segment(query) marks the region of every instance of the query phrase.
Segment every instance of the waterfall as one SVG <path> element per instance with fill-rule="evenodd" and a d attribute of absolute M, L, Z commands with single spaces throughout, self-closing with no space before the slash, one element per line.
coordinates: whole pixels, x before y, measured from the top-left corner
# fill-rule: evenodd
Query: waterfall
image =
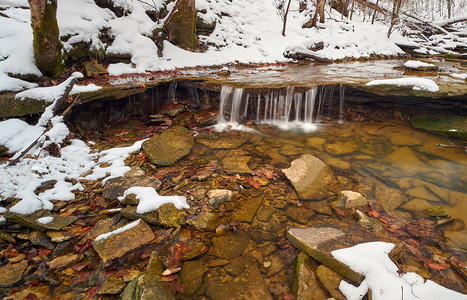
<path fill-rule="evenodd" d="M 285 130 L 299 130 L 307 132 L 313 131 L 317 129 L 316 122 L 319 122 L 327 108 L 328 117 L 330 117 L 333 101 L 335 86 L 332 86 L 315 86 L 305 92 L 296 92 L 294 87 L 287 87 L 286 92 L 277 89 L 271 90 L 265 94 L 259 94 L 253 98 L 241 88 L 236 88 L 229 86 L 223 86 L 221 91 L 218 123 L 214 128 L 219 131 L 235 129 L 240 130 L 252 130 L 240 124 L 249 117 L 257 124 L 265 124 L 275 126 Z M 339 106 L 339 124 L 343 123 L 344 86 L 340 85 Z"/>

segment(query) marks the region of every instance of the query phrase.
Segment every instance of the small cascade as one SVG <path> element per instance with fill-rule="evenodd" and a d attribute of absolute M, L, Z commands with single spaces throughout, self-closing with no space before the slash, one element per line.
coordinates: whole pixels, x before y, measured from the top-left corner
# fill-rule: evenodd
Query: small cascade
<path fill-rule="evenodd" d="M 279 127 L 284 130 L 301 130 L 307 132 L 313 131 L 317 129 L 316 123 L 318 123 L 325 117 L 330 119 L 334 102 L 333 99 L 336 85 L 330 85 L 328 86 L 315 86 L 305 92 L 296 92 L 294 87 L 287 87 L 284 94 L 284 90 L 274 89 L 263 95 L 252 95 L 245 93 L 243 89 L 229 86 L 223 86 L 221 91 L 219 117 L 216 127 L 218 131 L 234 129 L 241 130 L 249 130 L 241 125 L 247 118 L 255 121 L 256 124 L 265 124 Z M 339 107 L 339 124 L 343 123 L 344 93 L 346 88 L 340 84 Z"/>
<path fill-rule="evenodd" d="M 171 102 L 175 101 L 176 95 L 177 84 L 176 80 L 173 80 L 170 84 L 168 90 L 168 100 Z"/>

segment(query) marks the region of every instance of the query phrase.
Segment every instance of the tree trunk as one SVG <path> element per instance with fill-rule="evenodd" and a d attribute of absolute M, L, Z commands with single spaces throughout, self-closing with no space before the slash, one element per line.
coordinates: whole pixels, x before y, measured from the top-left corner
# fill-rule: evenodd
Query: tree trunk
<path fill-rule="evenodd" d="M 451 8 L 452 2 L 451 0 L 447 0 L 447 4 L 448 18 L 449 20 L 451 17 Z"/>
<path fill-rule="evenodd" d="M 319 14 L 320 19 L 320 23 L 325 23 L 325 17 L 324 12 L 325 0 L 317 0 L 316 9 L 313 20 L 313 26 L 316 26 L 318 14 Z"/>
<path fill-rule="evenodd" d="M 375 8 L 371 23 L 373 26 L 374 23 L 377 12 L 377 11 Z M 376 1 L 376 6 L 378 6 L 379 2 L 379 0 Z"/>
<path fill-rule="evenodd" d="M 389 28 L 387 36 L 389 38 L 391 34 L 396 21 L 398 17 L 401 5 L 402 0 L 393 0 L 393 12 L 392 12 L 390 28 Z"/>
<path fill-rule="evenodd" d="M 284 16 L 283 21 L 283 26 L 282 35 L 285 36 L 286 26 L 287 18 L 291 2 L 291 0 L 289 0 Z"/>
<path fill-rule="evenodd" d="M 57 0 L 28 0 L 31 12 L 31 24 L 34 36 L 33 44 L 34 48 L 34 56 L 37 68 L 45 75 L 55 77 L 59 75 L 62 69 L 62 60 L 61 51 L 62 45 L 59 39 L 59 30 L 56 16 L 57 4 Z"/>
<path fill-rule="evenodd" d="M 179 0 L 177 12 L 173 16 L 166 25 L 166 28 L 168 32 L 169 40 L 183 48 L 187 49 L 191 49 L 195 46 L 197 42 L 196 29 L 196 17 L 195 0 Z"/>
<path fill-rule="evenodd" d="M 352 20 L 354 10 L 354 6 L 355 0 L 352 0 L 351 12 L 350 16 L 350 20 Z"/>

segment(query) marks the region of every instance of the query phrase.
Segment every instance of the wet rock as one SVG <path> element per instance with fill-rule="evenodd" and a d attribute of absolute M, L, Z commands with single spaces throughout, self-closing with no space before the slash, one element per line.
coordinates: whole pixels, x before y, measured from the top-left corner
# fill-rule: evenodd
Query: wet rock
<path fill-rule="evenodd" d="M 146 267 L 146 272 L 151 274 L 155 276 L 159 276 L 160 277 L 164 271 L 164 266 L 162 260 L 159 255 L 157 251 L 156 251 L 151 252 L 151 253 L 149 261 Z"/>
<path fill-rule="evenodd" d="M 351 167 L 350 163 L 344 160 L 333 157 L 324 157 L 322 158 L 325 163 L 334 168 L 341 169 L 350 169 Z"/>
<path fill-rule="evenodd" d="M 49 237 L 45 234 L 41 232 L 37 231 L 29 234 L 29 240 L 30 240 L 32 244 L 44 247 L 51 250 L 55 248 L 55 246 L 51 241 Z"/>
<path fill-rule="evenodd" d="M 461 219 L 454 219 L 452 220 L 439 226 L 440 229 L 444 231 L 457 231 L 464 230 L 465 228 L 465 222 Z"/>
<path fill-rule="evenodd" d="M 135 226 L 128 229 L 126 228 L 119 229 L 112 231 L 110 236 L 106 238 L 101 238 L 97 237 L 92 243 L 94 248 L 105 264 L 112 259 L 121 257 L 128 252 L 141 246 L 151 241 L 155 237 L 150 227 L 142 220 L 133 222 L 138 222 Z"/>
<path fill-rule="evenodd" d="M 157 191 L 162 183 L 157 179 L 149 176 L 143 175 L 138 176 L 126 177 L 118 177 L 110 179 L 105 183 L 102 193 L 103 197 L 108 200 L 116 200 L 123 195 L 125 191 L 129 188 L 134 186 L 147 187 L 152 187 Z M 123 204 L 138 204 L 139 201 L 135 199 L 135 203 L 130 203 L 122 201 Z"/>
<path fill-rule="evenodd" d="M 431 132 L 448 136 L 459 138 L 466 140 L 467 138 L 467 127 L 466 116 L 451 115 L 443 114 L 445 115 L 425 116 L 415 116 L 411 118 L 411 122 L 412 126 L 418 129 L 422 129 Z"/>
<path fill-rule="evenodd" d="M 329 194 L 327 187 L 336 181 L 331 169 L 319 159 L 309 154 L 305 154 L 298 159 L 292 161 L 290 168 L 281 170 L 283 172 L 291 183 L 301 199 L 319 200 Z"/>
<path fill-rule="evenodd" d="M 434 206 L 427 201 L 423 199 L 414 199 L 402 205 L 401 208 L 406 209 L 404 210 L 415 212 L 422 211 L 432 208 L 430 207 Z"/>
<path fill-rule="evenodd" d="M 301 154 L 302 150 L 294 145 L 287 144 L 285 145 L 279 149 L 279 153 L 286 156 L 293 156 Z"/>
<path fill-rule="evenodd" d="M 136 220 L 141 219 L 147 223 L 149 224 L 156 225 L 160 225 L 159 222 L 159 214 L 156 210 L 156 212 L 151 212 L 143 214 L 139 214 L 136 212 L 137 208 L 133 206 L 129 206 L 131 207 L 125 207 L 120 210 L 120 214 L 121 216 L 131 220 Z"/>
<path fill-rule="evenodd" d="M 392 145 L 403 146 L 417 146 L 423 144 L 423 141 L 416 136 L 415 132 L 395 132 L 390 135 L 390 140 L 392 144 Z"/>
<path fill-rule="evenodd" d="M 340 282 L 344 279 L 341 275 L 337 273 L 323 265 L 319 265 L 317 269 L 317 276 L 319 280 L 326 289 L 332 296 L 334 299 L 341 300 L 346 300 L 346 299 L 339 290 L 339 286 Z"/>
<path fill-rule="evenodd" d="M 457 203 L 462 203 L 466 198 L 467 200 L 467 194 L 462 192 L 447 189 L 439 187 L 433 184 L 427 183 L 425 183 L 425 187 L 430 191 L 436 195 L 441 199 L 452 205 L 459 204 Z"/>
<path fill-rule="evenodd" d="M 209 202 L 212 206 L 216 207 L 222 204 L 227 201 L 231 201 L 233 196 L 233 192 L 229 190 L 223 189 L 212 189 L 214 190 L 209 190 L 207 193 L 208 199 L 209 197 Z"/>
<path fill-rule="evenodd" d="M 276 274 L 281 271 L 285 267 L 285 263 L 283 259 L 277 254 L 273 254 L 271 261 L 271 264 L 268 270 L 267 276 L 270 277 Z"/>
<path fill-rule="evenodd" d="M 398 168 L 410 174 L 414 174 L 418 172 L 423 171 L 423 164 L 416 155 L 411 148 L 407 147 L 401 147 L 396 150 L 383 159 L 385 161 Z"/>
<path fill-rule="evenodd" d="M 15 238 L 6 232 L 1 230 L 0 231 L 0 239 L 10 243 L 16 243 L 16 242 Z"/>
<path fill-rule="evenodd" d="M 192 239 L 187 242 L 188 246 L 190 250 L 183 255 L 183 260 L 189 260 L 200 256 L 204 254 L 208 251 L 208 247 L 199 239 Z"/>
<path fill-rule="evenodd" d="M 258 220 L 263 222 L 267 222 L 273 213 L 274 213 L 275 209 L 270 207 L 264 206 L 260 206 L 256 214 L 257 221 Z"/>
<path fill-rule="evenodd" d="M 194 117 L 195 121 L 199 127 L 210 126 L 216 124 L 218 117 L 218 109 L 208 108 L 210 109 L 206 109 L 200 110 L 194 113 Z"/>
<path fill-rule="evenodd" d="M 71 224 L 77 220 L 77 217 L 73 216 L 65 216 L 53 215 L 53 220 L 50 222 L 42 225 L 47 229 L 50 230 L 57 230 L 55 231 L 61 230 L 67 226 L 71 225 Z"/>
<path fill-rule="evenodd" d="M 212 172 L 208 170 L 205 171 L 202 171 L 197 173 L 194 175 L 190 177 L 190 180 L 202 181 L 206 181 L 210 176 L 211 178 Z"/>
<path fill-rule="evenodd" d="M 343 275 L 354 282 L 359 284 L 363 279 L 362 275 L 352 270 L 348 267 L 332 257 L 331 251 L 336 250 L 340 247 L 335 244 L 335 248 L 328 246 L 332 242 L 336 242 L 341 239 L 345 238 L 345 234 L 343 230 L 330 227 L 315 227 L 306 229 L 296 228 L 289 228 L 286 235 L 289 240 L 295 246 L 323 264 Z"/>
<path fill-rule="evenodd" d="M 59 270 L 67 267 L 77 262 L 82 259 L 82 256 L 78 254 L 67 254 L 69 255 L 60 256 L 55 258 L 47 263 L 47 266 L 52 270 Z"/>
<path fill-rule="evenodd" d="M 424 211 L 428 214 L 428 215 L 432 217 L 436 217 L 447 216 L 447 211 L 445 207 L 441 206 L 434 206 Z"/>
<path fill-rule="evenodd" d="M 60 232 L 62 231 L 47 231 L 47 235 L 51 240 L 52 242 L 59 243 L 73 239 L 77 238 L 80 234 L 80 233 L 68 231 Z"/>
<path fill-rule="evenodd" d="M 158 209 L 158 213 L 159 223 L 164 226 L 169 227 L 177 227 L 177 226 L 186 224 L 186 217 L 187 213 L 186 212 L 182 210 L 178 210 L 172 203 L 168 203 L 161 205 Z"/>
<path fill-rule="evenodd" d="M 199 261 L 187 261 L 182 264 L 182 268 L 180 273 L 179 280 L 184 292 L 184 295 L 188 296 L 192 296 L 198 291 L 201 286 L 203 282 L 203 276 L 207 270 L 203 262 Z"/>
<path fill-rule="evenodd" d="M 198 214 L 198 215 L 191 219 L 187 219 L 187 223 L 196 229 L 215 230 L 217 227 L 221 222 L 221 221 L 216 213 L 211 212 L 207 211 L 203 211 Z"/>
<path fill-rule="evenodd" d="M 260 196 L 259 197 L 255 197 L 247 199 L 244 203 L 239 209 L 234 212 L 234 219 L 240 222 L 244 222 L 251 223 L 252 220 L 259 208 L 264 197 Z"/>
<path fill-rule="evenodd" d="M 46 285 L 42 285 L 40 286 L 32 287 L 28 288 L 24 288 L 8 297 L 2 299 L 7 300 L 15 300 L 36 299 L 43 299 L 58 300 L 50 296 L 51 294 L 50 287 Z M 67 300 L 71 298 L 61 297 L 60 296 L 59 300 Z M 73 299 L 79 299 L 83 298 L 78 296 L 78 297 Z"/>
<path fill-rule="evenodd" d="M 238 148 L 246 142 L 248 141 L 248 137 L 245 135 L 236 135 L 222 134 L 221 136 L 214 138 L 210 139 L 204 138 L 200 138 L 196 140 L 197 142 L 209 147 L 209 148 L 214 149 L 236 149 Z"/>
<path fill-rule="evenodd" d="M 405 197 L 402 193 L 402 192 L 396 189 L 385 186 L 387 185 L 377 183 L 374 187 L 375 187 L 375 198 L 386 210 L 390 211 L 394 210 L 398 207 L 405 201 Z"/>
<path fill-rule="evenodd" d="M 307 208 L 303 207 L 291 207 L 287 209 L 286 214 L 288 218 L 298 223 L 302 224 L 306 224 L 308 221 L 315 213 L 312 209 Z"/>
<path fill-rule="evenodd" d="M 325 143 L 324 146 L 324 150 L 325 148 L 326 152 L 332 155 L 342 155 L 349 154 L 357 150 L 358 146 L 352 141 L 343 141 L 341 142 L 329 143 Z"/>
<path fill-rule="evenodd" d="M 323 149 L 323 145 L 324 145 L 326 141 L 324 138 L 318 137 L 312 137 L 306 139 L 307 143 L 307 145 L 319 151 L 322 151 Z"/>
<path fill-rule="evenodd" d="M 236 257 L 240 256 L 240 255 L 246 248 L 250 239 L 247 235 L 234 233 L 230 233 L 222 236 L 217 236 L 213 238 L 213 254 L 219 258 L 231 260 Z"/>
<path fill-rule="evenodd" d="M 328 202 L 325 200 L 321 200 L 323 201 L 314 201 L 310 203 L 309 204 L 310 208 L 314 210 L 316 212 L 322 214 L 331 216 L 332 215 L 332 211 L 330 206 Z"/>
<path fill-rule="evenodd" d="M 421 186 L 416 186 L 418 187 L 411 188 L 406 191 L 407 195 L 408 195 L 412 198 L 419 198 L 424 199 L 429 201 L 438 202 L 440 199 L 432 193 L 428 191 L 425 187 Z"/>
<path fill-rule="evenodd" d="M 339 194 L 337 207 L 348 208 L 367 207 L 368 205 L 368 200 L 361 194 L 357 192 L 349 191 L 341 191 Z"/>
<path fill-rule="evenodd" d="M 228 274 L 235 277 L 239 275 L 244 271 L 256 263 L 254 259 L 248 256 L 240 256 L 235 258 L 228 264 L 227 264 L 223 267 L 227 274 Z"/>
<path fill-rule="evenodd" d="M 358 220 L 358 224 L 363 227 L 376 232 L 380 232 L 385 233 L 386 231 L 384 228 L 382 223 L 377 219 L 368 216 L 357 209 L 355 214 Z"/>
<path fill-rule="evenodd" d="M 467 250 L 467 231 L 448 231 L 450 232 L 445 232 L 444 234 L 447 239 L 447 246 L 455 250 L 461 249 L 465 251 Z"/>
<path fill-rule="evenodd" d="M 47 230 L 46 229 L 45 225 L 38 222 L 37 223 L 37 219 L 46 216 L 51 216 L 50 212 L 46 211 L 39 211 L 35 213 L 28 215 L 24 215 L 15 213 L 10 211 L 6 211 L 4 215 L 5 218 L 9 221 L 13 223 L 17 224 L 36 230 L 43 232 Z"/>
<path fill-rule="evenodd" d="M 194 138 L 190 131 L 183 127 L 175 126 L 148 140 L 143 143 L 143 149 L 149 161 L 156 165 L 165 166 L 171 165 L 185 156 L 190 152 L 194 144 Z"/>
<path fill-rule="evenodd" d="M 184 105 L 175 103 L 171 103 L 162 109 L 161 113 L 167 115 L 171 117 L 175 117 L 182 113 L 186 111 L 186 109 Z"/>
<path fill-rule="evenodd" d="M 207 296 L 214 300 L 222 300 L 226 299 L 235 300 L 241 300 L 245 299 L 256 300 L 266 300 L 273 299 L 262 276 L 260 271 L 256 264 L 255 264 L 243 272 L 238 276 L 223 284 L 219 281 L 210 280 L 208 286 L 206 293 Z"/>
<path fill-rule="evenodd" d="M 229 156 L 225 157 L 222 161 L 222 165 L 225 172 L 229 174 L 253 174 L 254 172 L 249 168 L 248 163 L 251 159 L 251 157 L 249 156 L 236 156 L 232 155 L 234 156 Z"/>
<path fill-rule="evenodd" d="M 98 293 L 100 295 L 116 295 L 121 293 L 125 286 L 125 284 L 123 280 L 119 278 L 113 277 L 109 277 L 104 283 Z"/>
<path fill-rule="evenodd" d="M 296 300 L 315 299 L 328 299 L 329 295 L 323 287 L 319 281 L 315 273 L 316 269 L 315 263 L 313 263 L 310 257 L 303 252 L 300 252 L 297 257 L 294 272 L 294 278 L 292 288 L 292 292 Z"/>
<path fill-rule="evenodd" d="M 24 272 L 28 265 L 28 264 L 27 260 L 23 260 L 19 262 L 18 263 L 8 264 L 0 266 L 0 287 L 8 287 L 18 282 L 22 279 L 23 272 Z"/>
<path fill-rule="evenodd" d="M 165 283 L 160 281 L 158 276 L 145 272 L 140 274 L 127 285 L 121 295 L 121 300 L 147 300 L 151 299 L 164 300 L 175 300 L 175 297 Z"/>

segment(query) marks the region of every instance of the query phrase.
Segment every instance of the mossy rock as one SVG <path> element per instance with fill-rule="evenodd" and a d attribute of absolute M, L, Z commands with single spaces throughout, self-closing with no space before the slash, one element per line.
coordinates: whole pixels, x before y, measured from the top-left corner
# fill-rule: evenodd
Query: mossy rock
<path fill-rule="evenodd" d="M 92 49 L 90 43 L 83 42 L 79 42 L 77 43 L 72 45 L 72 49 L 68 51 L 64 54 L 64 60 L 67 61 L 79 61 L 84 58 L 89 57 L 97 58 L 97 59 L 101 61 L 106 58 L 106 56 L 105 49 L 101 48 L 97 49 Z"/>
<path fill-rule="evenodd" d="M 445 115 L 425 116 L 418 116 L 412 117 L 411 122 L 412 126 L 418 129 L 422 129 L 431 132 L 457 138 L 464 140 L 467 140 L 467 116 L 449 115 L 443 114 Z"/>

